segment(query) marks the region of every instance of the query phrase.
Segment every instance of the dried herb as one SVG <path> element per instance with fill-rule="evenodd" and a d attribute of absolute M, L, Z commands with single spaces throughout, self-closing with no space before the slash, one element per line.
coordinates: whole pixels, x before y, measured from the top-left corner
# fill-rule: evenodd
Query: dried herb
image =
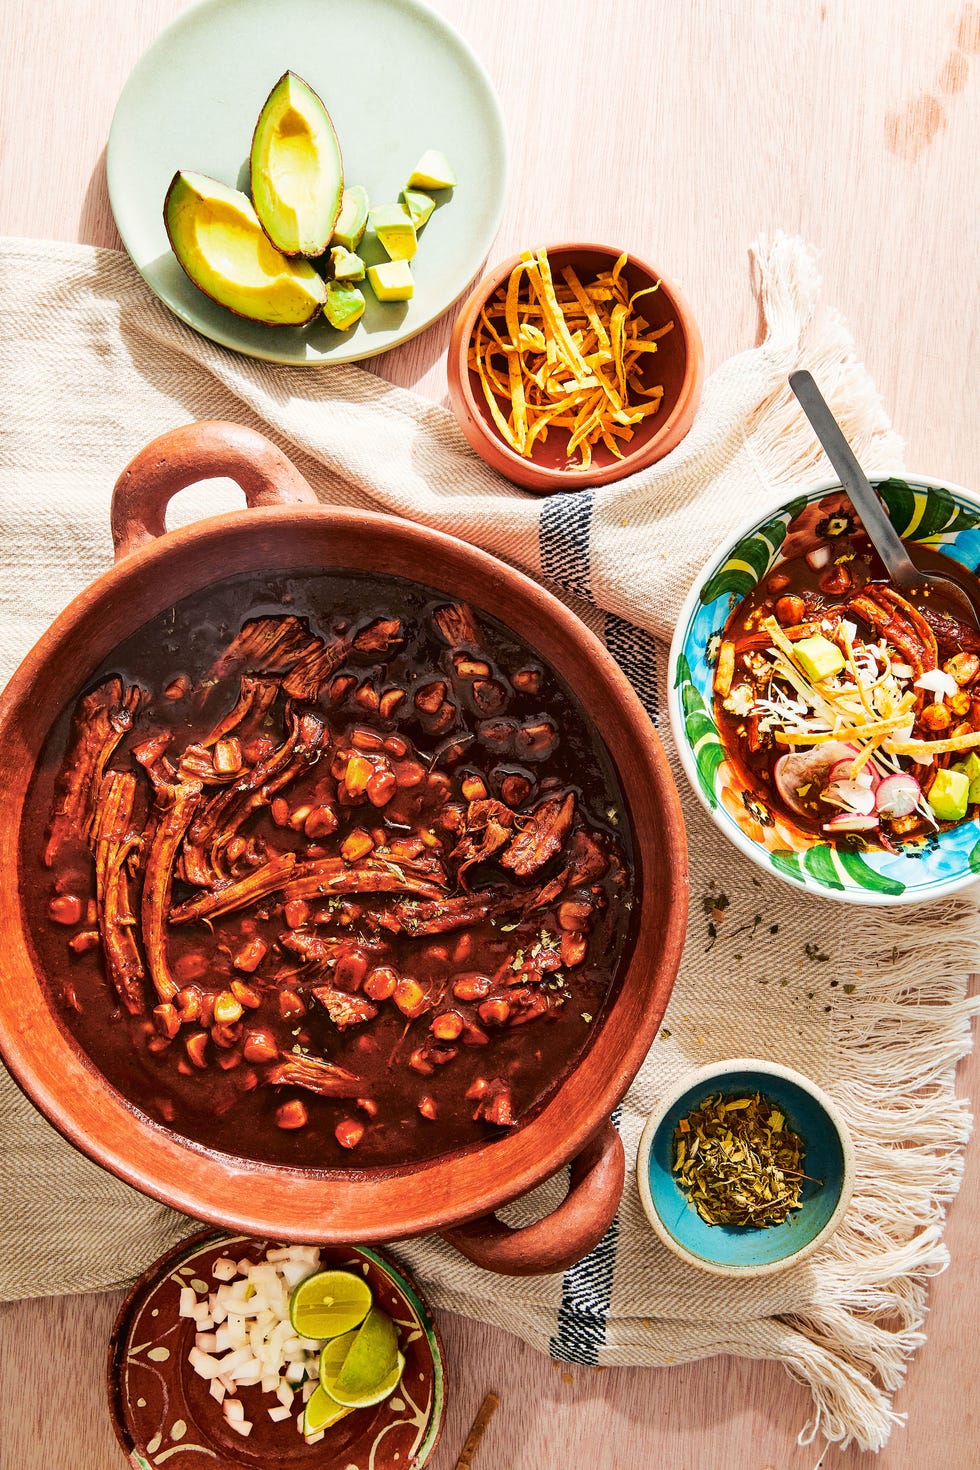
<path fill-rule="evenodd" d="M 761 1228 L 784 1223 L 802 1201 L 804 1141 L 788 1126 L 782 1109 L 762 1095 L 716 1094 L 705 1098 L 697 1108 L 679 1122 L 673 1137 L 673 1171 L 690 1204 L 708 1225 L 747 1225 Z"/>

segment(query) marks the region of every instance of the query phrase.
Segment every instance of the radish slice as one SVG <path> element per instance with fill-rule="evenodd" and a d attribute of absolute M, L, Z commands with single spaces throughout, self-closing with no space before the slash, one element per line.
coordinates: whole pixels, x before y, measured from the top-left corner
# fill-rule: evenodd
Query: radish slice
<path fill-rule="evenodd" d="M 842 807 L 845 811 L 865 815 L 871 814 L 875 808 L 875 794 L 870 788 L 855 781 L 843 780 L 830 783 L 821 794 L 821 800 Z"/>
<path fill-rule="evenodd" d="M 853 764 L 853 760 L 844 760 L 836 763 L 829 772 L 829 779 L 831 783 L 852 780 L 870 790 L 876 789 L 880 779 L 874 769 L 870 765 L 863 767 L 856 777 L 851 778 L 850 774 Z"/>
<path fill-rule="evenodd" d="M 777 761 L 774 768 L 776 787 L 781 798 L 790 809 L 800 815 L 807 815 L 807 809 L 801 802 L 798 793 L 801 788 L 815 785 L 819 788 L 825 784 L 829 772 L 836 765 L 844 761 L 852 762 L 860 753 L 857 747 L 847 743 L 834 741 L 815 748 L 786 754 Z"/>
<path fill-rule="evenodd" d="M 829 564 L 831 556 L 831 549 L 828 545 L 823 544 L 806 553 L 805 560 L 812 570 L 821 570 Z"/>
<path fill-rule="evenodd" d="M 847 832 L 870 831 L 878 827 L 879 823 L 877 816 L 852 812 L 843 812 L 823 824 L 823 830 L 831 834 Z"/>
<path fill-rule="evenodd" d="M 903 817 L 909 815 L 915 810 L 922 795 L 921 787 L 914 777 L 907 774 L 893 774 L 881 781 L 875 794 L 875 804 L 879 815 L 888 819 Z"/>

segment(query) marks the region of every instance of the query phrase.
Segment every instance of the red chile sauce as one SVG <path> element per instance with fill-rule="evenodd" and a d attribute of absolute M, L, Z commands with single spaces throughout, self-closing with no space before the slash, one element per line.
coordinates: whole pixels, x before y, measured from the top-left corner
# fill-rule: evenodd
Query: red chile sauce
<path fill-rule="evenodd" d="M 827 498 L 824 518 L 819 527 L 802 530 L 796 538 L 812 551 L 821 544 L 830 548 L 830 561 L 820 568 L 809 565 L 806 552 L 786 557 L 732 610 L 721 637 L 735 644 L 735 683 L 749 676 L 745 656 L 754 647 L 769 646 L 759 628 L 771 616 L 785 628 L 806 621 L 817 621 L 827 612 L 846 609 L 846 616 L 857 625 L 859 638 L 874 642 L 881 635 L 847 605 L 860 590 L 890 585 L 884 567 L 854 515 L 833 496 Z M 801 802 L 809 808 L 806 817 L 788 808 L 777 791 L 773 771 L 777 760 L 790 748 L 770 738 L 753 737 L 746 718 L 726 709 L 723 697 L 715 690 L 714 710 L 722 741 L 745 786 L 759 797 L 746 796 L 752 811 L 766 825 L 777 811 L 801 829 L 828 841 L 822 825 L 835 810 L 818 800 Z M 961 624 L 935 587 L 924 587 L 901 594 L 929 621 L 936 638 L 939 665 L 965 652 L 980 652 L 980 635 Z M 976 595 L 976 581 L 962 565 L 928 547 L 916 545 L 915 560 L 923 570 L 943 573 Z M 932 733 L 936 739 L 959 728 L 980 729 L 980 676 L 975 676 L 964 691 L 971 696 L 969 709 L 950 715 L 948 729 Z M 893 846 L 888 833 L 864 832 L 835 839 L 860 846 Z M 928 824 L 914 816 L 899 824 L 894 836 L 909 839 L 921 836 Z M 927 791 L 933 771 L 957 758 L 939 755 L 931 768 L 911 767 Z M 915 738 L 929 738 L 929 732 L 916 724 Z M 789 598 L 799 599 L 795 608 L 780 600 Z"/>
<path fill-rule="evenodd" d="M 593 725 L 567 687 L 505 625 L 485 616 L 447 638 L 433 617 L 447 600 L 401 579 L 324 572 L 228 579 L 179 603 L 121 644 L 82 693 L 115 676 L 141 691 L 132 723 L 110 754 L 106 770 L 136 780 L 130 832 L 138 835 L 126 878 L 141 971 L 128 1009 L 107 980 L 90 834 L 69 832 L 44 859 L 74 737 L 71 709 L 52 730 L 30 790 L 22 830 L 23 900 L 29 931 L 58 1016 L 81 1049 L 129 1103 L 198 1145 L 262 1161 L 305 1167 L 401 1166 L 497 1138 L 533 1113 L 589 1047 L 630 940 L 634 864 L 625 805 L 611 761 Z M 162 733 L 161 770 L 172 778 L 181 751 L 205 738 L 239 700 L 241 665 L 208 684 L 215 662 L 249 620 L 297 616 L 323 646 L 346 642 L 345 654 L 313 697 L 290 704 L 324 729 L 320 755 L 247 816 L 221 855 L 226 884 L 250 875 L 276 854 L 294 854 L 296 864 L 381 865 L 443 885 L 435 902 L 397 892 L 309 896 L 290 904 L 286 885 L 229 914 L 177 924 L 168 917 L 210 890 L 187 881 L 178 853 L 164 930 L 165 962 L 180 994 L 164 1001 L 151 982 L 140 902 L 150 848 L 163 817 L 149 777 L 145 742 Z M 270 1078 L 275 1067 L 248 1038 L 258 1033 L 286 1062 L 322 1058 L 358 1080 L 340 1098 Z M 492 856 L 463 866 L 459 851 L 475 806 L 462 783 L 513 810 L 511 824 Z M 282 671 L 274 700 L 257 720 L 239 726 L 244 779 L 290 732 Z M 551 830 L 544 861 L 524 875 L 500 864 L 519 832 Z M 503 898 L 496 910 L 443 932 L 424 933 L 426 922 L 468 899 Z M 358 753 L 374 762 L 374 797 L 347 792 L 345 769 Z M 246 1001 L 240 1017 L 221 1027 L 207 1008 L 235 982 Z M 340 860 L 340 846 L 355 831 L 371 837 L 371 853 Z M 404 1009 L 390 993 L 392 976 L 417 982 Z M 196 812 L 233 784 L 205 786 Z M 523 913 L 521 905 L 543 890 L 541 906 Z M 478 848 L 488 829 L 470 835 Z"/>

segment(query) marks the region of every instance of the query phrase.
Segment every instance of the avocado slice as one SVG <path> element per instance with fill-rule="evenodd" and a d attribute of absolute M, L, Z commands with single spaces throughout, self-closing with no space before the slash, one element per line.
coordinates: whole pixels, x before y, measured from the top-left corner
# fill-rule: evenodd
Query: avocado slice
<path fill-rule="evenodd" d="M 405 187 L 401 192 L 400 197 L 411 218 L 417 233 L 422 229 L 435 209 L 436 205 L 434 200 L 426 193 Z"/>
<path fill-rule="evenodd" d="M 343 191 L 343 170 L 339 143 L 327 110 L 315 91 L 296 74 L 287 71 L 271 91 L 257 119 L 250 154 L 251 195 L 257 216 L 272 243 L 286 255 L 320 256 L 328 246 L 340 210 Z"/>
<path fill-rule="evenodd" d="M 170 184 L 164 203 L 164 221 L 175 256 L 190 280 L 204 293 L 239 316 L 271 325 L 304 325 L 318 313 L 326 298 L 326 285 L 307 261 L 287 259 L 270 244 L 246 195 L 199 173 L 178 172 Z"/>
<path fill-rule="evenodd" d="M 436 150 L 428 150 L 423 155 L 408 178 L 407 188 L 440 189 L 455 187 L 457 181 L 454 170 L 444 154 Z"/>
<path fill-rule="evenodd" d="M 379 241 L 392 260 L 410 260 L 417 252 L 417 233 L 408 209 L 402 204 L 377 206 L 370 211 L 369 222 Z"/>
<path fill-rule="evenodd" d="M 971 781 L 968 775 L 962 771 L 941 768 L 937 771 L 927 797 L 928 803 L 937 819 L 948 821 L 960 821 L 968 811 Z"/>
<path fill-rule="evenodd" d="M 368 218 L 369 200 L 366 189 L 361 185 L 354 185 L 343 190 L 341 209 L 333 229 L 332 242 L 345 248 L 351 252 L 356 250 L 364 234 Z"/>
<path fill-rule="evenodd" d="M 323 308 L 323 312 L 330 325 L 339 330 L 347 330 L 363 315 L 366 303 L 363 294 L 356 286 L 341 280 L 333 280 L 327 283 L 327 298 Z"/>
<path fill-rule="evenodd" d="M 365 278 L 365 264 L 362 258 L 357 254 L 348 250 L 342 246 L 332 246 L 330 250 L 331 270 L 333 279 L 342 282 L 359 281 Z"/>
<path fill-rule="evenodd" d="M 387 302 L 408 300 L 413 296 L 414 284 L 408 260 L 398 259 L 367 267 L 368 281 L 379 301 Z"/>

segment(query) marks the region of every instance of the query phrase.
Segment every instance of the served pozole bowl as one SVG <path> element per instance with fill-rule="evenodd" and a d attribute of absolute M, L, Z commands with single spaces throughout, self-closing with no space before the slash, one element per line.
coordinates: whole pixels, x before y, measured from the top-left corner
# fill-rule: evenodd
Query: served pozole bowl
<path fill-rule="evenodd" d="M 947 894 L 980 877 L 980 713 L 980 635 L 957 622 L 935 594 L 908 600 L 890 586 L 839 483 L 827 479 L 745 526 L 712 557 L 692 588 L 679 616 L 670 657 L 670 715 L 681 759 L 692 785 L 718 827 L 759 866 L 814 894 L 860 904 L 908 903 Z M 915 476 L 875 482 L 897 532 L 910 542 L 920 565 L 948 572 L 969 590 L 980 562 L 980 504 L 967 490 L 928 477 Z"/>

